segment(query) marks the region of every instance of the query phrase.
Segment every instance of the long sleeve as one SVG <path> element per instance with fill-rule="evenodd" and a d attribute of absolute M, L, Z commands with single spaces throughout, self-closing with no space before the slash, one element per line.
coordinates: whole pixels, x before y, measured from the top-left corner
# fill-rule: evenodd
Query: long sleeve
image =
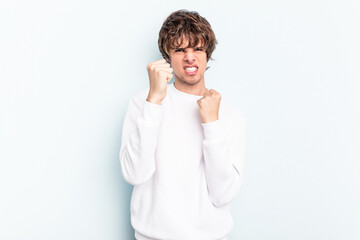
<path fill-rule="evenodd" d="M 216 207 L 221 207 L 231 202 L 236 196 L 239 191 L 242 181 L 242 172 L 245 148 L 246 128 L 246 118 L 238 112 L 236 112 L 234 120 L 230 124 L 232 126 L 224 126 L 229 124 L 220 119 L 209 123 L 203 123 L 204 136 L 203 145 L 203 151 L 205 163 L 205 173 L 208 189 L 209 198 Z"/>
<path fill-rule="evenodd" d="M 163 106 L 151 103 L 143 99 L 141 101 L 133 97 L 130 101 L 125 117 L 122 130 L 122 137 L 121 146 L 119 154 L 122 174 L 125 180 L 132 185 L 137 185 L 145 182 L 152 176 L 156 169 L 155 164 L 155 154 L 159 129 L 163 114 Z"/>

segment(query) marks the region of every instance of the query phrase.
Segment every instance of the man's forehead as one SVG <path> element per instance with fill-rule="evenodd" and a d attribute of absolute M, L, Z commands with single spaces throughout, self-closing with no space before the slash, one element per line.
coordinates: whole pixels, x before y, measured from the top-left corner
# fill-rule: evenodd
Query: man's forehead
<path fill-rule="evenodd" d="M 193 44 L 197 41 L 194 39 L 192 37 L 191 41 L 192 39 L 191 43 L 189 37 L 185 36 L 178 38 L 174 41 L 176 46 L 178 46 L 180 48 L 186 48 L 190 46 L 190 44 L 194 45 L 194 46 L 191 47 L 197 47 L 203 46 L 203 41 L 200 37 L 200 39 L 196 39 L 198 40 L 198 44 L 197 42 L 196 46 Z"/>

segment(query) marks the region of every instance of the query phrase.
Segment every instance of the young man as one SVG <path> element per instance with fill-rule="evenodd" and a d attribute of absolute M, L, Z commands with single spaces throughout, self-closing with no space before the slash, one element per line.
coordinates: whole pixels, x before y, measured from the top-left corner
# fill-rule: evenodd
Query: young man
<path fill-rule="evenodd" d="M 123 126 L 120 160 L 123 178 L 134 187 L 131 200 L 131 223 L 135 230 L 136 240 L 224 240 L 234 226 L 229 207 L 230 203 L 238 193 L 242 180 L 242 171 L 245 143 L 245 118 L 238 110 L 228 103 L 221 101 L 221 94 L 212 89 L 208 90 L 205 86 L 204 74 L 216 44 L 215 36 L 208 21 L 197 13 L 184 10 L 180 10 L 171 14 L 165 21 L 160 31 L 158 44 L 164 59 L 149 63 L 147 67 L 149 77 L 150 87 L 135 94 L 130 101 Z M 168 84 L 174 75 L 175 79 L 174 84 Z"/>

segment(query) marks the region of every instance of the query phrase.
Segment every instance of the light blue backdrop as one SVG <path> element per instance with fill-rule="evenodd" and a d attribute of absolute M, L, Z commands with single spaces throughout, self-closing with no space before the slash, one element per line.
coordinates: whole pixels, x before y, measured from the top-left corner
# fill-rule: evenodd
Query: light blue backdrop
<path fill-rule="evenodd" d="M 360 119 L 359 32 L 359 1 L 312 0 L 298 1 L 227 1 L 88 1 L 82 0 L 44 1 L 15 1 L 1 2 L 0 15 L 0 160 L 0 239 L 13 240 L 74 240 L 83 239 L 133 240 L 133 230 L 130 224 L 129 208 L 132 187 L 123 180 L 118 159 L 122 125 L 129 98 L 137 91 L 148 86 L 146 64 L 161 57 L 157 49 L 157 35 L 163 21 L 170 12 L 183 8 L 197 11 L 208 19 L 212 25 L 219 42 L 205 79 L 208 86 L 220 92 L 224 98 L 238 106 L 248 120 L 248 136 L 243 188 L 232 205 L 235 224 L 229 240 L 277 240 L 360 239 Z"/>

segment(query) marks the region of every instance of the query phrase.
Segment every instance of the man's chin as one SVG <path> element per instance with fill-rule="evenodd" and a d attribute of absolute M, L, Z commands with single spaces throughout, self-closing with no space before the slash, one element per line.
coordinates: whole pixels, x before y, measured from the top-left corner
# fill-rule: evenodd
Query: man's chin
<path fill-rule="evenodd" d="M 190 85 L 194 85 L 198 84 L 201 80 L 202 79 L 178 79 L 185 84 Z"/>

